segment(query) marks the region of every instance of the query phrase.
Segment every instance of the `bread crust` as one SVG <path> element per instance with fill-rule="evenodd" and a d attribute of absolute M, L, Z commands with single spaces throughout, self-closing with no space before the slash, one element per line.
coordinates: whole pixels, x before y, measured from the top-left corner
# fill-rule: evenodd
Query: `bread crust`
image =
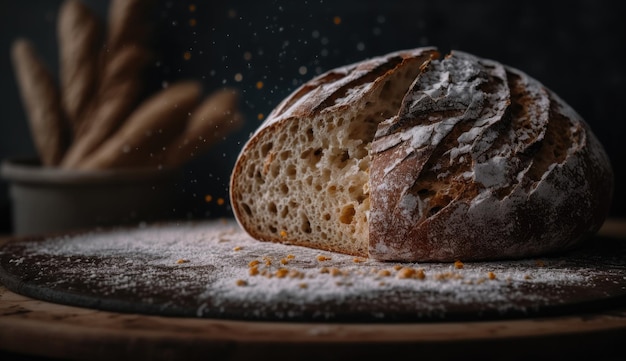
<path fill-rule="evenodd" d="M 92 98 L 97 76 L 97 68 L 102 29 L 97 17 L 81 0 L 67 0 L 60 6 L 57 30 L 57 35 L 59 46 L 59 75 L 62 105 L 68 120 L 72 127 L 72 134 L 76 133 L 81 125 L 83 113 Z"/>
<path fill-rule="evenodd" d="M 382 124 L 372 145 L 370 237 L 370 255 L 379 260 L 423 261 L 483 260 L 526 257 L 566 250 L 576 246 L 600 227 L 607 214 L 612 192 L 612 172 L 608 158 L 587 124 L 566 103 L 536 81 L 520 71 L 463 53 L 453 52 L 450 56 L 422 73 L 408 93 L 399 115 Z M 520 94 L 512 96 L 512 78 Z M 529 108 L 524 111 L 513 111 L 514 107 Z M 558 139 L 556 134 L 568 134 Z"/>
<path fill-rule="evenodd" d="M 558 96 L 524 73 L 491 60 L 456 51 L 442 59 L 434 59 L 439 53 L 433 48 L 402 51 L 330 71 L 305 84 L 280 103 L 242 149 L 231 178 L 231 202 L 236 219 L 252 236 L 260 240 L 289 243 L 391 261 L 425 261 L 486 260 L 528 257 L 562 251 L 578 246 L 599 228 L 607 215 L 612 195 L 613 175 L 609 160 L 601 145 L 582 118 Z M 366 248 L 354 249 L 308 238 L 264 232 L 241 204 L 249 178 L 242 176 L 243 169 L 254 161 L 260 144 L 292 124 L 327 114 L 351 114 L 361 108 L 389 72 L 425 54 L 429 55 L 409 65 L 419 67 L 418 74 L 404 97 L 397 113 L 377 124 L 375 138 L 371 142 L 368 188 L 369 206 Z"/>
<path fill-rule="evenodd" d="M 34 143 L 43 166 L 56 166 L 64 156 L 68 145 L 69 128 L 60 105 L 60 93 L 52 75 L 30 42 L 24 39 L 18 39 L 13 44 L 11 50 L 11 56 L 18 86 L 33 138 Z"/>

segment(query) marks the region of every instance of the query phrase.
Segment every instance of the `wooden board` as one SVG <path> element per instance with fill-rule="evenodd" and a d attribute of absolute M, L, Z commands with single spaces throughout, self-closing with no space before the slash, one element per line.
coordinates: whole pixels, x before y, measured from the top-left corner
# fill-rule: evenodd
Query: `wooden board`
<path fill-rule="evenodd" d="M 626 242 L 597 237 L 580 249 L 549 257 L 470 263 L 386 263 L 302 247 L 263 242 L 252 239 L 232 220 L 215 220 L 205 222 L 173 223 L 99 230 L 68 235 L 26 238 L 0 247 L 0 282 L 16 293 L 52 302 L 110 311 L 181 317 L 198 317 L 260 321 L 391 322 L 408 322 L 481 320 L 563 314 L 575 309 L 579 311 L 597 309 L 626 300 Z"/>
<path fill-rule="evenodd" d="M 396 324 L 348 324 L 251 322 L 165 317 L 114 313 L 47 303 L 20 296 L 0 287 L 0 349 L 21 353 L 80 360 L 165 360 L 228 359 L 232 360 L 279 359 L 325 360 L 364 358 L 370 359 L 405 353 L 441 360 L 478 357 L 485 359 L 585 359 L 602 359 L 616 356 L 623 357 L 622 347 L 626 334 L 626 308 L 608 310 L 601 312 L 548 318 L 477 322 Z"/>
<path fill-rule="evenodd" d="M 605 309 L 557 316 L 481 321 L 394 323 L 259 322 L 173 317 L 108 312 L 50 303 L 18 295 L 0 286 L 0 349 L 15 353 L 77 359 L 171 359 L 175 357 L 186 360 L 213 357 L 217 359 L 245 359 L 297 357 L 301 359 L 340 359 L 359 357 L 387 357 L 391 354 L 406 352 L 422 357 L 435 357 L 442 359 L 479 356 L 488 359 L 541 359 L 570 357 L 596 359 L 624 356 L 621 349 L 626 335 L 626 306 L 617 306 Z M 602 235 L 626 240 L 626 222 L 608 222 Z"/>

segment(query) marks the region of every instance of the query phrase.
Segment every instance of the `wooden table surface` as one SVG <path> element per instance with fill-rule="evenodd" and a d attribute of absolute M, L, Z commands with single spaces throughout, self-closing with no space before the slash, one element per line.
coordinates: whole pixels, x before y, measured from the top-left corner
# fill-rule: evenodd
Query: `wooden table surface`
<path fill-rule="evenodd" d="M 257 322 L 165 317 L 107 312 L 50 303 L 18 295 L 0 285 L 0 359 L 5 360 L 12 356 L 22 360 L 56 358 L 78 360 L 165 360 L 226 359 L 230 360 L 299 359 L 333 360 L 390 358 L 394 355 L 408 355 L 415 358 L 460 359 L 544 359 L 587 358 L 591 360 L 617 360 L 626 358 L 626 305 L 596 312 L 564 316 L 492 321 L 376 324 Z M 626 220 L 608 220 L 600 233 L 604 236 L 626 239 Z M 11 240 L 5 237 L 0 244 Z"/>

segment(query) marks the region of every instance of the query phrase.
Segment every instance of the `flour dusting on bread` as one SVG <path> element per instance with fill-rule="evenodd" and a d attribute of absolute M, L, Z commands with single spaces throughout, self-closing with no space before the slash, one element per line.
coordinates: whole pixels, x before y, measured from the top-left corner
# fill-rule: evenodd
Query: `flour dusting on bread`
<path fill-rule="evenodd" d="M 456 51 L 442 58 L 434 48 L 423 48 L 397 52 L 330 71 L 315 78 L 298 89 L 275 109 L 242 150 L 231 179 L 231 199 L 238 222 L 254 237 L 260 240 L 289 243 L 383 260 L 406 261 L 452 261 L 456 260 L 518 258 L 564 250 L 575 246 L 599 228 L 607 214 L 612 190 L 612 171 L 606 154 L 586 123 L 564 101 L 523 72 L 493 61 Z"/>

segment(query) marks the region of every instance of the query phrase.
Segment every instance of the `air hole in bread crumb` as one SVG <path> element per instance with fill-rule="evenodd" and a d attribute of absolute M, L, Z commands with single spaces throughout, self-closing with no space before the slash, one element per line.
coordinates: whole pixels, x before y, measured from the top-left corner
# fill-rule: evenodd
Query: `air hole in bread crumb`
<path fill-rule="evenodd" d="M 267 207 L 269 212 L 273 214 L 277 214 L 277 208 L 275 203 L 274 202 L 270 202 Z"/>
<path fill-rule="evenodd" d="M 322 181 L 326 183 L 330 181 L 331 179 L 331 171 L 328 169 L 323 169 L 322 172 L 321 177 Z"/>
<path fill-rule="evenodd" d="M 273 233 L 277 233 L 277 228 L 271 225 L 268 227 L 270 232 Z"/>
<path fill-rule="evenodd" d="M 301 159 L 306 160 L 307 160 L 307 165 L 312 168 L 315 168 L 317 164 L 321 159 L 323 154 L 323 149 L 319 148 L 315 150 L 311 149 L 308 149 L 302 152 L 300 156 Z"/>
<path fill-rule="evenodd" d="M 301 229 L 303 232 L 308 234 L 312 232 L 310 222 L 306 214 L 301 214 Z"/>
<path fill-rule="evenodd" d="M 260 184 L 264 184 L 264 179 L 260 171 L 258 169 L 254 175 L 254 178 L 256 182 L 256 183 Z"/>
<path fill-rule="evenodd" d="M 271 174 L 272 178 L 277 178 L 280 172 L 279 162 L 274 162 L 271 167 Z"/>
<path fill-rule="evenodd" d="M 255 176 L 255 168 L 253 167 L 247 167 L 246 170 L 246 176 L 251 179 L 253 179 Z"/>
<path fill-rule="evenodd" d="M 354 216 L 356 213 L 354 206 L 350 204 L 350 205 L 345 206 L 342 210 L 339 218 L 340 222 L 346 224 L 351 224 L 353 221 Z"/>
<path fill-rule="evenodd" d="M 287 167 L 286 172 L 288 176 L 292 179 L 293 179 L 296 177 L 297 173 L 296 168 L 294 164 L 289 164 Z"/>
<path fill-rule="evenodd" d="M 247 215 L 251 217 L 252 216 L 252 212 L 251 209 L 248 204 L 242 202 L 241 205 L 241 207 Z"/>
<path fill-rule="evenodd" d="M 340 159 L 342 163 L 346 162 L 349 158 L 350 159 L 349 151 L 348 150 L 344 150 L 341 156 L 341 159 Z"/>
<path fill-rule="evenodd" d="M 281 183 L 279 187 L 282 194 L 287 195 L 289 192 L 289 188 L 285 183 Z"/>
<path fill-rule="evenodd" d="M 291 151 L 287 150 L 280 153 L 280 159 L 283 161 L 285 161 L 291 157 Z"/>
<path fill-rule="evenodd" d="M 337 154 L 331 157 L 331 163 L 337 167 L 338 169 L 342 169 L 347 165 L 347 161 L 350 157 L 349 158 L 349 153 L 347 150 L 343 150 L 340 154 Z"/>
<path fill-rule="evenodd" d="M 264 158 L 268 155 L 272 148 L 274 143 L 270 142 L 265 144 L 261 147 L 261 156 Z"/>

